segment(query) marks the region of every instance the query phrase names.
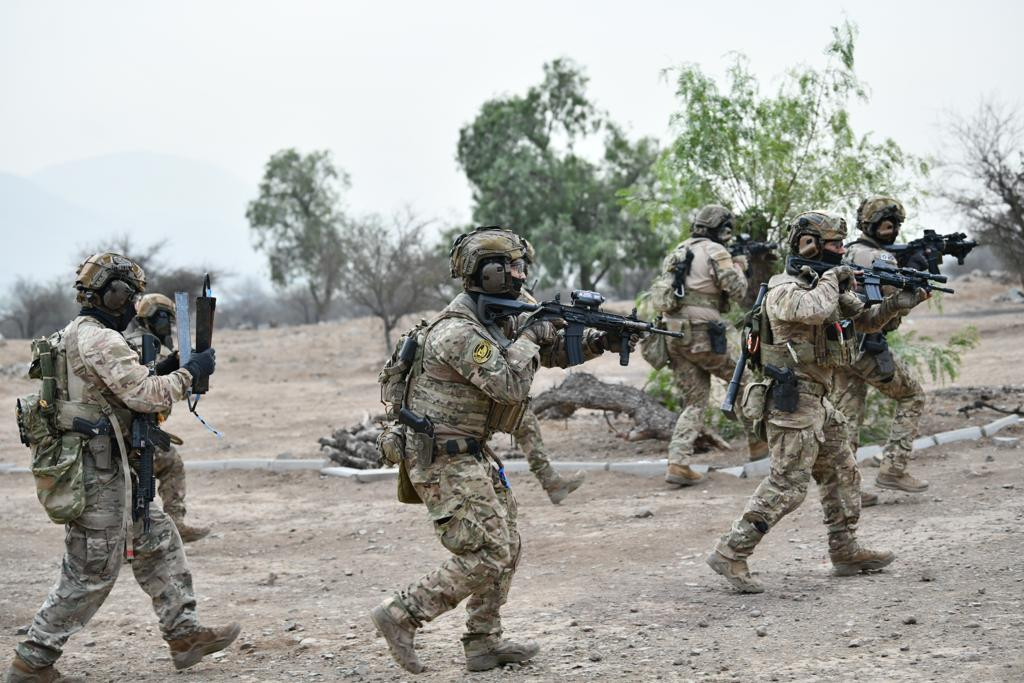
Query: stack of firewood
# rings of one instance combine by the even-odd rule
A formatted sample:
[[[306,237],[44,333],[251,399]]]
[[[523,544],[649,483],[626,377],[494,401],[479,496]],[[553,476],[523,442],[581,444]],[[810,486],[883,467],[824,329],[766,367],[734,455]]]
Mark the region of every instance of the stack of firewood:
[[[322,452],[333,461],[342,466],[360,469],[376,468],[380,466],[380,459],[375,445],[377,437],[383,432],[386,417],[382,415],[372,416],[366,415],[360,423],[334,431],[332,436],[318,439]]]

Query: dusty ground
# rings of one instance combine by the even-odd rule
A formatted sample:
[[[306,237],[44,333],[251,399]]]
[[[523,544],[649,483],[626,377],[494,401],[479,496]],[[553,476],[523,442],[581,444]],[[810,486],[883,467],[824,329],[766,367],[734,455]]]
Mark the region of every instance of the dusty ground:
[[[421,655],[431,670],[416,680],[583,679],[626,680],[1024,680],[1024,570],[1019,559],[1024,518],[1022,449],[1002,450],[987,440],[924,450],[914,468],[933,485],[923,496],[883,492],[883,505],[865,511],[861,526],[864,541],[896,550],[899,560],[882,574],[841,579],[829,576],[818,502],[810,500],[772,532],[751,563],[769,589],[759,597],[733,594],[703,563],[703,555],[742,507],[756,482],[715,475],[698,489],[668,491],[659,480],[599,473],[560,507],[551,506],[529,475],[514,476],[526,549],[505,615],[509,635],[538,639],[543,653],[530,666],[469,677],[462,669],[459,610],[427,626],[418,637]],[[395,503],[392,482],[365,484],[307,474],[231,473],[190,473],[190,505],[196,522],[215,525],[218,534],[189,547],[202,618],[211,623],[241,620],[244,635],[226,655],[175,675],[145,598],[127,570],[98,616],[69,644],[62,668],[98,680],[411,680],[393,664],[367,620],[366,611],[390,592],[434,566],[444,555],[417,507]],[[219,367],[203,414],[227,435],[217,442],[186,414],[176,415],[168,425],[186,439],[185,458],[315,456],[317,438],[376,409],[377,328],[363,320],[343,324],[224,334],[218,340]],[[0,651],[9,652],[58,573],[63,531],[45,520],[28,475],[0,475]],[[968,355],[962,387],[1016,385],[1008,393],[988,388],[995,404],[1014,406],[1023,399],[1024,357],[1019,341],[1024,319],[1022,308],[988,303],[1000,286],[974,281],[947,299],[943,309],[914,315],[913,329],[940,339],[966,323],[978,326],[983,342]],[[542,423],[551,450],[559,459],[657,457],[664,444],[623,442],[610,434],[601,415]],[[990,422],[999,416],[986,410],[965,418],[955,410],[981,392],[953,387],[932,396],[925,432]],[[647,370],[639,358],[624,370],[610,357],[587,367],[607,378],[641,384]],[[0,421],[0,462],[26,462],[11,419]],[[10,340],[0,348],[0,367],[25,360],[27,344]],[[0,405],[33,388],[29,382],[4,377]],[[558,381],[562,371],[544,371],[537,390]],[[1021,428],[1000,433],[1024,437]]]

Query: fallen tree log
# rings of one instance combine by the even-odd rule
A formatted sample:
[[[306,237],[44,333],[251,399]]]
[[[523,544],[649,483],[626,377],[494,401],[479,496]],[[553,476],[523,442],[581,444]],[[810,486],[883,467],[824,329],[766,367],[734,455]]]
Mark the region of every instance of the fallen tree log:
[[[641,390],[628,385],[604,383],[589,373],[573,372],[560,385],[539,394],[532,399],[531,407],[540,419],[566,419],[581,407],[628,415],[634,421],[634,426],[624,437],[631,441],[650,439],[670,440],[679,414],[669,410],[658,401]],[[728,443],[710,429],[706,429],[698,440],[697,449],[728,448]]]

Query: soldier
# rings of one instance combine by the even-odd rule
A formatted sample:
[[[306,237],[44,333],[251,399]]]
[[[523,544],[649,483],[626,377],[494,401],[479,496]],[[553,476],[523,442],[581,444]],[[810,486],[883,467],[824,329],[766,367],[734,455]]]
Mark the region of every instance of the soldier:
[[[531,471],[540,483],[553,504],[559,504],[571,493],[580,487],[585,479],[585,472],[578,471],[568,476],[563,477],[553,468],[544,447],[539,421],[533,411],[527,408],[519,427],[513,434],[517,445],[525,454]],[[529,240],[523,239],[526,246],[526,253],[524,257],[526,268],[524,276],[528,276],[530,267],[535,259],[535,251]],[[524,289],[521,294],[520,299],[533,303],[537,303],[532,294]]]
[[[864,421],[867,390],[869,385],[898,404],[889,435],[884,447],[882,459],[870,461],[881,468],[875,478],[876,487],[915,493],[924,492],[930,485],[907,472],[913,442],[916,437],[925,402],[924,390],[904,362],[893,357],[888,348],[885,335],[899,327],[903,316],[897,316],[888,322],[880,332],[858,336],[860,353],[853,364],[836,375],[835,404],[847,418],[849,437],[855,451],[858,445],[860,427]],[[890,197],[876,196],[864,200],[858,210],[858,228],[863,236],[848,246],[844,261],[854,266],[868,267],[877,259],[897,264],[895,259],[883,246],[893,244],[905,217],[905,210],[899,201]]]
[[[818,277],[809,267],[793,273],[793,268],[771,278],[756,328],[760,334],[760,363],[791,371],[796,385],[761,382],[762,390],[745,393],[745,414],[765,423],[771,456],[771,473],[760,483],[740,516],[706,559],[711,567],[742,592],[763,592],[763,585],[749,574],[746,559],[768,531],[803,502],[811,476],[818,484],[828,535],[829,553],[836,575],[845,576],[884,567],[894,560],[893,552],[862,549],[855,536],[861,505],[859,492],[860,476],[846,431],[844,418],[828,399],[835,368],[849,365],[856,352],[853,327],[862,332],[875,331],[895,315],[903,314],[921,299],[915,292],[898,292],[876,306],[865,307],[853,291],[855,270],[841,263],[847,222],[839,216],[821,210],[800,214],[789,227],[789,246],[792,254],[837,265]]]
[[[455,241],[450,254],[451,276],[462,279],[463,290],[429,326],[408,377],[407,408],[433,424],[432,434],[405,429],[404,463],[411,484],[426,507],[438,539],[453,554],[439,567],[372,610],[371,618],[386,639],[395,661],[412,673],[424,671],[412,645],[416,629],[451,609],[468,597],[466,631],[462,639],[469,671],[482,671],[507,663],[528,661],[540,651],[536,643],[503,641],[500,615],[520,554],[516,503],[497,458],[486,444],[493,431],[514,432],[524,412],[533,377],[538,366],[566,365],[564,335],[551,322],[535,322],[508,345],[513,319],[486,326],[478,314],[477,301],[481,293],[514,299],[520,296],[525,275],[526,242],[512,231],[488,226],[460,236]],[[592,358],[606,350],[618,350],[622,340],[588,329],[583,341],[584,358]]]
[[[37,614],[6,675],[8,683],[49,682],[61,679],[54,666],[68,637],[81,630],[103,603],[116,581],[123,557],[134,558],[131,565],[137,581],[150,597],[175,667],[182,670],[199,662],[204,656],[225,648],[239,635],[239,624],[213,629],[199,626],[190,570],[176,527],[158,507],[150,510],[150,530],[145,533],[143,519],[131,520],[132,479],[137,464],[124,446],[124,437],[130,434],[131,412],[156,413],[168,410],[174,401],[183,399],[194,378],[211,374],[216,364],[213,350],[195,354],[181,369],[173,357],[158,366],[153,376],[121,335],[135,315],[135,301],[146,285],[143,269],[128,258],[115,253],[99,253],[89,257],[77,270],[77,301],[83,306],[78,316],[50,339],[56,352],[57,425],[70,436],[74,417],[95,421],[106,416],[114,427],[115,436],[96,436],[86,441],[83,454],[84,504],[81,514],[66,525],[65,554],[59,578]]]
[[[745,256],[731,256],[726,246],[732,235],[733,217],[729,210],[720,205],[707,205],[698,212],[689,238],[680,243],[664,260],[661,273],[651,286],[651,300],[655,310],[663,314],[668,329],[684,331],[685,338],[668,338],[667,344],[674,385],[684,407],[675,427],[669,446],[666,482],[680,486],[690,486],[702,481],[703,476],[690,468],[689,463],[693,455],[696,441],[705,425],[712,375],[729,382],[737,361],[728,350],[726,330],[721,314],[728,309],[730,300],[741,300],[747,289],[746,271],[747,265]],[[742,416],[737,410],[746,431],[750,460],[767,455],[767,445],[752,433]]]
[[[173,521],[183,542],[188,543],[204,538],[210,533],[210,528],[191,526],[185,522],[186,509],[185,502],[186,488],[184,464],[175,446],[181,444],[180,438],[172,434],[172,444],[168,450],[156,449],[154,460],[154,474],[159,483],[159,492],[163,510]],[[160,361],[172,356],[177,357],[174,345],[173,327],[176,321],[174,305],[168,297],[158,293],[151,293],[141,297],[137,306],[137,314],[125,337],[129,344],[141,355],[143,334],[151,334],[161,341]],[[169,416],[169,409],[163,416]]]

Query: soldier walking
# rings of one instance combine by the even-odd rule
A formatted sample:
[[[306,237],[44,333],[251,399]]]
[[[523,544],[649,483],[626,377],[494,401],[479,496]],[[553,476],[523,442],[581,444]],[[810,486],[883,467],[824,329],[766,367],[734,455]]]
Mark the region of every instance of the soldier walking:
[[[55,414],[52,426],[58,433],[33,444],[33,456],[51,442],[78,453],[82,476],[80,489],[75,481],[45,480],[45,486],[66,486],[66,490],[45,490],[40,500],[72,502],[59,508],[63,513],[70,509],[77,513],[66,523],[65,554],[58,580],[35,617],[24,641],[19,644],[6,676],[7,683],[47,683],[63,679],[54,667],[68,638],[84,627],[106,599],[117,579],[123,558],[128,556],[137,582],[151,598],[162,635],[168,643],[175,668],[184,669],[197,663],[205,656],[228,647],[241,631],[238,623],[215,629],[199,626],[191,573],[177,528],[159,508],[150,509],[148,532],[141,517],[132,521],[131,501],[138,460],[123,444],[130,433],[132,413],[158,413],[168,410],[173,402],[184,398],[194,379],[214,373],[214,350],[194,354],[183,368],[174,356],[158,366],[153,376],[121,335],[136,314],[135,302],[146,286],[144,271],[138,264],[119,254],[101,253],[90,256],[78,269],[76,283],[81,311],[64,329],[50,337],[45,368],[33,367],[33,375],[54,386]],[[94,422],[105,417],[114,427],[114,435],[98,434],[86,440],[73,430],[75,417]]]
[[[860,479],[843,416],[828,399],[835,369],[848,366],[856,355],[855,332],[873,332],[894,317],[905,313],[922,299],[918,293],[903,291],[889,296],[876,306],[866,307],[851,289],[855,286],[855,269],[841,263],[847,231],[844,218],[821,210],[801,213],[789,227],[788,242],[791,254],[835,265],[819,276],[810,266],[798,269],[788,262],[786,272],[771,277],[761,310],[755,314],[761,364],[789,374],[795,385],[783,386],[778,381],[762,382],[764,390],[746,392],[745,414],[764,422],[771,459],[771,472],[758,486],[742,513],[707,558],[708,565],[742,592],[761,593],[764,586],[750,574],[746,561],[762,538],[785,516],[803,503],[812,476],[818,485],[828,536],[829,553],[836,575],[845,576],[885,567],[896,558],[891,551],[863,549],[855,536],[860,514]]]

